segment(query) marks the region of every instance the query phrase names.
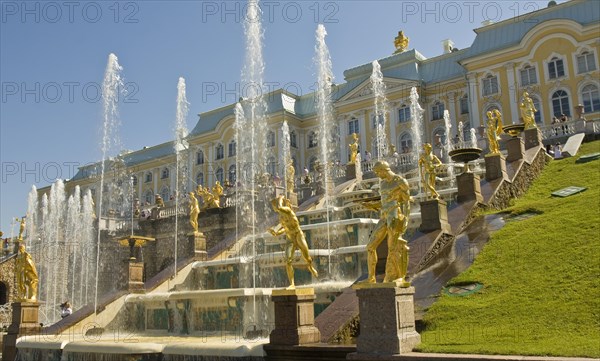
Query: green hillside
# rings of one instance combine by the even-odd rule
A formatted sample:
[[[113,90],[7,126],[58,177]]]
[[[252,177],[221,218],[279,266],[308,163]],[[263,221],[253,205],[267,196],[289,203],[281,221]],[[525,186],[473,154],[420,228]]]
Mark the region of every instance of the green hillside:
[[[531,218],[507,222],[502,229],[493,234],[489,242],[468,270],[451,281],[450,284],[480,282],[485,286],[480,291],[467,296],[450,296],[443,294],[427,313],[420,351],[433,352],[600,357],[600,160],[578,164],[575,157],[550,163],[525,195],[504,211],[515,215],[526,213],[538,213]],[[566,198],[552,197],[551,192],[571,186],[587,187],[586,191]],[[600,140],[582,145],[579,155],[600,151]]]

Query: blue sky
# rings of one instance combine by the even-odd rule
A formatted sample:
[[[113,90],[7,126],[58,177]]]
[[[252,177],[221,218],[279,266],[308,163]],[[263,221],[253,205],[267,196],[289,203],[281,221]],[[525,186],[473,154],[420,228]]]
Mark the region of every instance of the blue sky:
[[[245,1],[92,1],[88,2],[38,1],[1,1],[0,6],[0,160],[1,166],[0,193],[0,229],[9,237],[11,218],[26,214],[27,194],[34,183],[38,188],[48,185],[56,178],[71,178],[77,166],[100,160],[102,104],[98,93],[109,53],[118,55],[129,94],[120,103],[120,126],[118,132],[123,148],[134,150],[173,139],[178,76],[184,76],[187,84],[187,98],[191,105],[187,123],[189,130],[196,124],[197,114],[236,102],[244,53],[243,22],[245,18]],[[429,58],[441,54],[441,40],[450,37],[458,48],[468,47],[474,38],[474,30],[486,19],[498,21],[545,7],[548,1],[362,1],[263,1],[265,80],[272,87],[288,87],[304,94],[310,92],[316,78],[313,62],[316,26],[321,22],[326,26],[336,82],[341,83],[343,70],[391,55],[394,51],[393,40],[400,29],[411,38],[410,45]]]

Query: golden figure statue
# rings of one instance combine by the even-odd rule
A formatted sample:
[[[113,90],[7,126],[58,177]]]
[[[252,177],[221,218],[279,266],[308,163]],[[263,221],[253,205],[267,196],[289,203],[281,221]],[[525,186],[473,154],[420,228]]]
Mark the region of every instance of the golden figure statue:
[[[22,217],[21,219],[17,218],[15,220],[20,223],[19,232],[17,240],[22,241],[23,239],[23,235],[25,231],[26,226],[26,222],[25,218],[27,217]]]
[[[278,236],[285,233],[288,241],[286,245],[285,253],[286,263],[286,270],[290,286],[286,289],[295,289],[293,263],[295,251],[299,249],[306,264],[308,269],[314,277],[318,277],[318,273],[313,266],[308,247],[304,234],[300,228],[300,224],[292,208],[289,199],[281,195],[271,201],[272,208],[279,214],[281,225],[280,229],[276,231],[271,227],[268,231],[274,236]]]
[[[159,207],[165,207],[165,204],[163,198],[158,194],[156,194],[155,197],[155,204]]]
[[[213,196],[217,199],[217,202],[223,194],[223,188],[218,180],[217,180],[215,184],[212,189]]]
[[[388,163],[384,161],[379,161],[374,165],[373,170],[380,179],[380,201],[373,201],[362,203],[365,207],[380,211],[380,220],[371,235],[367,248],[368,279],[364,283],[376,283],[375,272],[378,259],[376,249],[386,239],[388,247],[388,255],[385,270],[384,282],[401,282],[405,287],[410,285],[405,281],[408,265],[408,250],[407,241],[402,238],[408,226],[409,221],[411,196],[409,184],[405,178],[392,172]]]
[[[193,192],[189,192],[190,201],[189,210],[190,220],[190,224],[194,230],[194,234],[198,232],[198,217],[200,212],[199,203]]]
[[[350,155],[351,155],[349,164],[354,164],[356,163],[356,159],[359,149],[359,141],[358,134],[353,132],[352,136],[353,140],[353,143],[349,144],[350,151]]]
[[[410,39],[404,35],[403,31],[399,31],[398,35],[395,39],[394,44],[396,48],[395,54],[401,53],[407,50],[409,42]]]
[[[294,163],[292,158],[291,157],[288,161],[286,171],[286,186],[288,193],[292,193],[294,192],[295,184],[295,172]]]
[[[37,295],[38,276],[35,265],[31,256],[28,252],[26,252],[24,244],[20,242],[19,251],[16,260],[15,267],[17,294],[17,300],[22,301],[36,301]]]
[[[433,199],[439,199],[439,193],[435,189],[435,184],[436,180],[437,170],[442,163],[436,155],[432,153],[432,145],[426,142],[423,146],[424,153],[422,153],[420,157],[418,162],[421,173],[421,179],[425,193],[427,198],[428,191]]]
[[[524,125],[525,125],[525,129],[529,129],[536,128],[535,117],[535,113],[537,110],[534,105],[532,100],[529,96],[528,92],[524,92],[522,98],[520,105],[520,110]]]
[[[487,133],[489,150],[490,154],[500,154],[499,144],[498,142],[500,134],[503,132],[503,128],[502,115],[498,109],[495,109],[486,113],[488,120]]]

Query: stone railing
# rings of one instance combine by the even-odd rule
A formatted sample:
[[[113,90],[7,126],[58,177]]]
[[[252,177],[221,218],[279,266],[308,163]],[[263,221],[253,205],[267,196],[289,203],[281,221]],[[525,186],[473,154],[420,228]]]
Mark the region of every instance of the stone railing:
[[[158,217],[156,218],[165,218],[172,217],[176,215],[187,215],[189,210],[187,205],[183,205],[181,203],[177,209],[174,205],[161,208],[158,211]]]

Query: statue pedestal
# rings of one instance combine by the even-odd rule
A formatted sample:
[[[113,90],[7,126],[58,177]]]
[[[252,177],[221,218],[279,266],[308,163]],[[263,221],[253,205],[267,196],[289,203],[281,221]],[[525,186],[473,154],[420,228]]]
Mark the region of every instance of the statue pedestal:
[[[420,343],[421,337],[415,330],[414,303],[413,296],[415,291],[414,287],[400,287],[394,282],[389,283],[369,284],[358,284],[354,286],[359,300],[360,334],[357,340],[357,353],[348,355],[348,359],[363,359],[367,355],[377,356],[382,355],[395,355],[410,352]]]
[[[489,154],[485,156],[485,169],[486,167],[485,179],[488,181],[492,181],[499,178],[507,179],[506,166],[506,162],[504,158],[503,158],[501,154]]]
[[[313,190],[310,184],[303,184],[300,188],[301,197],[303,201],[304,201],[312,197]]]
[[[293,208],[297,208],[298,206],[298,198],[297,194],[292,191],[288,191],[288,193],[287,197],[290,201],[291,204]]]
[[[134,258],[132,261],[131,259],[127,261],[128,265],[128,282],[127,286],[130,293],[145,293],[144,285],[143,280],[144,266],[143,262],[137,262]]]
[[[456,177],[457,181],[457,185],[458,191],[457,200],[459,203],[467,201],[474,200],[481,202],[484,200],[481,194],[480,178],[476,173],[466,172]]]
[[[14,360],[16,355],[16,342],[19,337],[29,335],[36,334],[41,331],[41,327],[39,323],[39,309],[40,303],[33,301],[12,302],[12,321],[8,329],[7,333],[3,338],[3,343],[2,354],[4,360]]]
[[[535,128],[527,129],[523,131],[524,136],[524,140],[525,150],[536,147],[543,146],[541,133],[537,127]]]
[[[441,230],[446,233],[450,233],[451,229],[450,225],[448,224],[447,207],[447,203],[439,198],[420,202],[421,214],[421,224],[419,228],[420,232],[429,232],[437,230]]]
[[[304,289],[284,290],[286,289],[273,290],[271,299],[274,303],[275,326],[269,337],[271,345],[285,345],[287,346],[308,344],[320,342],[320,332],[314,325],[314,301],[316,298],[313,287]]]
[[[506,143],[507,151],[507,155],[506,162],[512,162],[518,160],[523,159],[525,149],[523,140],[519,137],[511,137]]]
[[[348,163],[346,166],[346,180],[351,180],[356,178],[356,165],[353,163]]]
[[[206,241],[206,236],[201,232],[193,232],[187,235],[190,239],[190,242],[193,242],[194,246],[194,261],[203,261],[207,260]]]

